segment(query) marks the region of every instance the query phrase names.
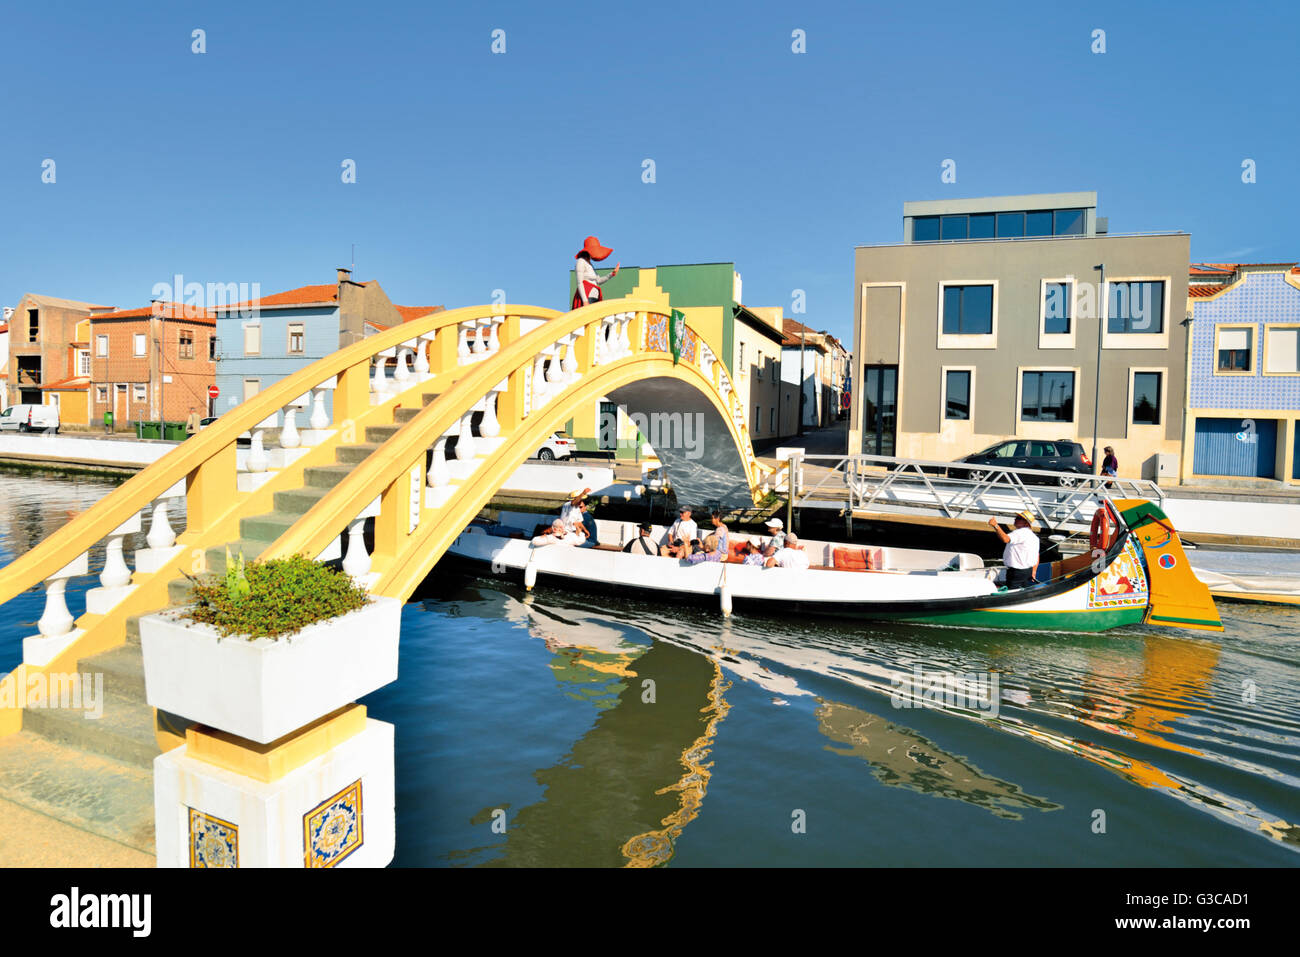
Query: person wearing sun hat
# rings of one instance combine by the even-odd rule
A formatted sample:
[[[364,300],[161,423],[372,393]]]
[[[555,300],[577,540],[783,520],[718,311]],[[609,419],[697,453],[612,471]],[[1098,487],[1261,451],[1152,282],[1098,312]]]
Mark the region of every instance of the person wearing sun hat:
[[[1006,588],[1029,587],[1033,582],[1033,573],[1039,563],[1039,541],[1032,529],[1034,517],[1027,509],[1016,514],[1013,520],[1013,531],[1006,533],[995,518],[990,518],[989,523],[1004,544],[1003,563],[1006,569]]]
[[[610,275],[600,277],[592,264],[593,261],[603,261],[614,251],[610,248],[603,247],[595,236],[587,236],[582,249],[574,257],[578,260],[575,268],[576,278],[576,288],[571,304],[571,309],[576,309],[594,302],[602,301],[601,285],[618,274],[621,264],[617,262]]]

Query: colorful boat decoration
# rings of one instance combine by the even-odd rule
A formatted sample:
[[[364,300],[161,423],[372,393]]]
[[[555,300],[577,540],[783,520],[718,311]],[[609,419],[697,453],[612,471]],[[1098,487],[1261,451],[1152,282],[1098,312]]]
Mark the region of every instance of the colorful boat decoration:
[[[868,621],[885,621],[1024,630],[1096,632],[1122,626],[1144,624],[1221,631],[1222,625],[1207,587],[1194,576],[1176,531],[1159,507],[1144,500],[1124,500],[1103,504],[1086,553],[1038,566],[1033,585],[1009,590],[1002,584],[1006,571],[970,553],[872,546],[800,538],[812,566],[807,569],[756,567],[730,561],[691,564],[671,558],[624,553],[621,546],[638,533],[635,523],[597,520],[599,546],[592,548],[558,545],[535,547],[530,543],[542,515],[503,511],[495,523],[475,522],[448,548],[449,557],[521,580],[531,589],[535,583],[587,590],[656,595],[720,605],[724,611],[826,615]],[[665,530],[657,525],[651,535],[658,542]],[[752,537],[732,532],[733,543]]]

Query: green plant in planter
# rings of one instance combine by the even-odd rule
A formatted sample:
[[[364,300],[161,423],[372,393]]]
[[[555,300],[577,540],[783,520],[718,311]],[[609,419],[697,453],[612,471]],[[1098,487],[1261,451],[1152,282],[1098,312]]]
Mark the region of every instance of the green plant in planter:
[[[291,635],[310,625],[358,609],[369,603],[370,595],[347,574],[302,556],[244,563],[242,553],[237,563],[228,560],[225,579],[196,583],[193,594],[194,604],[184,615],[186,619],[214,626],[222,637],[241,635],[250,639]]]

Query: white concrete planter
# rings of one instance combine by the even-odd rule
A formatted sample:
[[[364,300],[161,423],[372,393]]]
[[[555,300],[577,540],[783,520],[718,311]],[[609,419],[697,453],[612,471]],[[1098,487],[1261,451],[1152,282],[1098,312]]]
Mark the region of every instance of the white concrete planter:
[[[179,618],[179,608],[147,616],[140,619],[147,701],[152,706],[259,743],[269,743],[397,679],[401,601],[374,596],[369,606],[307,627],[296,635],[274,639],[221,638],[213,627]]]

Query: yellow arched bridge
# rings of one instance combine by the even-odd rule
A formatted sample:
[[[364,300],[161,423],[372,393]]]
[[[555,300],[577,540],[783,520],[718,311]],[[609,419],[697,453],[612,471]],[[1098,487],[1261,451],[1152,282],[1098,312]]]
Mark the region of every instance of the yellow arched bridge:
[[[568,312],[506,304],[441,311],[377,334],[313,363],[225,413],[207,428],[135,476],[0,572],[0,604],[41,585],[48,591],[40,633],[24,641],[24,663],[0,682],[0,782],[28,773],[41,747],[67,745],[98,751],[147,775],[152,756],[182,742],[182,730],[145,705],[138,632],[138,617],[186,601],[189,575],[222,571],[227,546],[251,558],[337,555],[336,542],[343,542],[344,566],[378,595],[407,599],[457,536],[514,472],[566,420],[604,395],[644,412],[693,409],[707,419],[709,466],[756,491],[760,478],[739,399],[716,344],[686,325],[675,356],[667,298],[612,300]],[[31,689],[58,675],[105,674],[104,717],[96,723],[46,707],[24,709]],[[69,576],[87,573],[87,554],[102,543],[108,556],[86,613],[73,622],[62,591]],[[94,801],[64,814],[74,823],[139,848],[146,838],[96,825]],[[121,540],[141,528],[141,512],[153,507],[147,549],[137,549],[134,572],[122,562]],[[168,526],[166,502],[182,495],[187,523],[179,537]],[[263,449],[262,436],[268,429],[280,429],[280,448]],[[373,519],[373,549],[367,553],[361,529]],[[239,449],[237,439],[253,434],[252,449]],[[655,449],[671,468],[673,449]]]

